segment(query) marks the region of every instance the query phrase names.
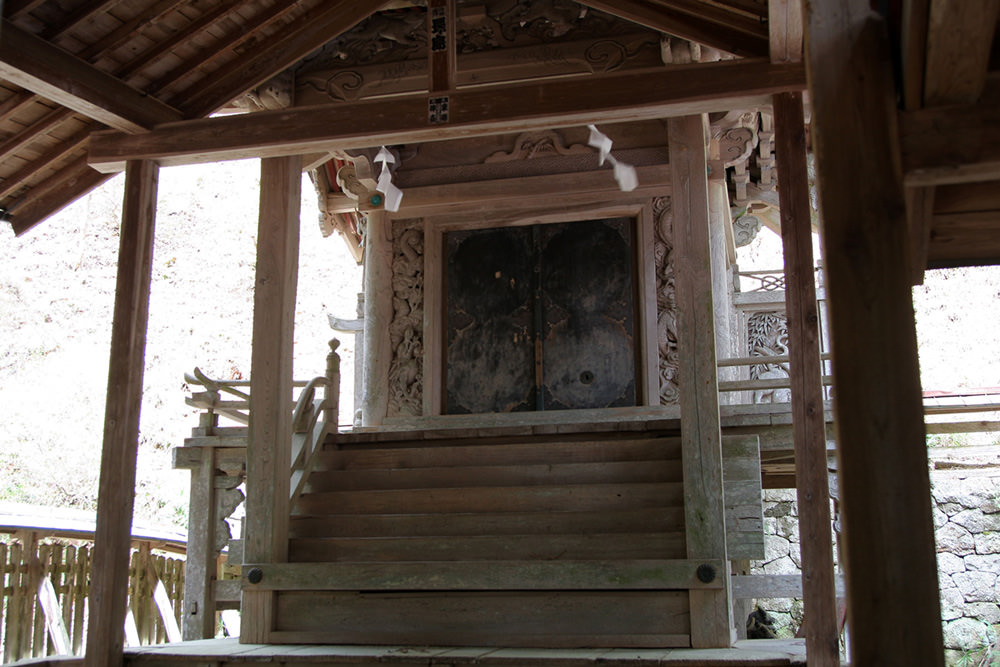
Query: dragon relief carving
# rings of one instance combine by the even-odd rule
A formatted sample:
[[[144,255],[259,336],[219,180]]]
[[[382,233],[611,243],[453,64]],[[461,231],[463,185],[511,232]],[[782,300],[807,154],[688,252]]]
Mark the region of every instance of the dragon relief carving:
[[[654,254],[656,279],[657,321],[659,364],[660,403],[666,405],[678,404],[679,398],[676,310],[676,298],[674,276],[672,233],[673,218],[670,197],[660,197],[653,200],[653,210],[656,221],[656,227],[654,241]]]
[[[595,152],[591,147],[581,144],[574,144],[567,147],[561,134],[552,130],[523,133],[518,136],[514,143],[514,148],[511,152],[499,151],[494,153],[485,159],[484,163],[505,162],[563,155],[588,154]]]
[[[749,355],[762,357],[777,356],[784,356],[788,354],[788,329],[786,315],[779,311],[764,311],[753,313],[747,320],[747,343]],[[779,379],[789,377],[789,362],[755,364],[750,367],[750,380]],[[790,389],[762,389],[754,392],[754,403],[767,403],[790,402]]]
[[[418,416],[422,414],[423,364],[423,308],[424,242],[423,223],[421,219],[394,221],[392,275],[393,297],[393,319],[389,328],[390,339],[393,353],[389,371],[389,387],[388,416]]]

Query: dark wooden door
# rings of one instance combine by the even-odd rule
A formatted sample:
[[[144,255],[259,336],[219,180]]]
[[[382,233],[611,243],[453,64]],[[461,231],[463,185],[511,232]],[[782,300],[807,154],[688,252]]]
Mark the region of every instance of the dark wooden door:
[[[634,221],[626,218],[458,232],[446,234],[446,346],[445,413],[468,413],[613,407],[637,404],[635,321]]]

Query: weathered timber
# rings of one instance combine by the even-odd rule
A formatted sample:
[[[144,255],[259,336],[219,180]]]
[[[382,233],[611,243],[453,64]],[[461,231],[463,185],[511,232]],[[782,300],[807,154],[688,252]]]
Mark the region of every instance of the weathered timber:
[[[254,307],[251,407],[247,454],[247,520],[244,544],[246,558],[256,562],[283,562],[286,557],[292,415],[286,406],[292,391],[292,352],[299,241],[299,215],[301,180],[301,157],[267,159],[261,162],[261,188]],[[246,593],[243,599],[242,641],[266,643],[273,624],[270,593]]]
[[[6,80],[21,86],[62,105],[114,128],[127,132],[135,132],[165,122],[180,120],[183,116],[179,111],[131,86],[4,19],[2,26],[4,38],[0,44],[0,75]]]
[[[365,312],[364,346],[367,353],[363,364],[365,394],[362,398],[362,426],[381,425],[388,411],[389,372],[393,354],[389,330],[394,315],[392,282],[393,240],[391,217],[385,210],[371,212],[367,216],[366,245],[364,250]]]
[[[782,180],[780,195],[781,230],[786,278],[786,311],[788,323],[792,417],[794,435],[796,483],[799,518],[806,625],[806,641],[810,662],[818,666],[838,667],[840,663],[831,524],[822,373],[818,306],[816,299],[804,114],[801,93],[787,93],[774,96],[775,151]]]
[[[907,227],[902,185],[896,160],[895,102],[886,29],[866,0],[814,0],[807,5],[807,64],[809,69],[813,141],[819,177],[835,384],[848,389],[835,394],[841,497],[845,536],[852,665],[942,665],[943,659],[935,549],[907,253]]]
[[[927,23],[925,73],[923,96],[924,106],[931,107],[941,105],[976,103],[982,93],[989,66],[990,51],[1000,11],[1000,0],[931,0]]]
[[[256,568],[262,576],[260,583],[250,583],[244,574],[243,587],[270,590],[339,590],[432,591],[493,590],[654,590],[722,588],[722,578],[706,583],[699,580],[696,573],[698,567],[707,564],[721,570],[725,567],[721,560],[703,561],[654,559],[607,561],[593,560],[523,561],[499,560],[485,561],[458,561],[434,563],[431,571],[424,562],[375,563],[371,562],[260,564],[244,564],[244,573]]]
[[[1000,179],[1000,127],[996,122],[996,105],[1000,99],[1000,75],[994,74],[986,79],[983,95],[976,103],[900,112],[899,117],[900,147],[906,186],[923,186],[995,180]]]
[[[803,66],[796,64],[772,64],[753,61],[732,61],[676,67],[653,72],[612,74],[588,79],[589,86],[571,78],[546,82],[464,89],[449,92],[449,122],[428,124],[428,94],[414,95],[383,101],[370,101],[167,123],[138,137],[113,132],[94,134],[90,146],[90,164],[101,171],[120,171],[124,160],[140,157],[157,160],[161,164],[183,164],[258,156],[288,155],[497,134],[590,123],[658,119],[666,116],[722,110],[765,103],[769,94],[803,89],[805,84]]]
[[[672,176],[674,225],[673,230],[677,311],[679,382],[685,389],[680,397],[688,558],[726,558],[721,439],[719,415],[711,257],[710,253],[706,137],[706,119],[702,116],[687,116],[668,121]],[[691,591],[692,646],[696,648],[728,647],[730,643],[730,610],[728,586],[718,591]]]
[[[146,332],[148,315],[158,172],[158,166],[149,162],[131,162],[127,171],[123,209],[106,410],[92,576],[86,662],[89,667],[114,667],[122,664],[122,622],[125,617],[127,579],[135,485]]]
[[[584,0],[581,4],[606,12],[632,22],[672,35],[697,42],[730,53],[746,57],[764,57],[768,50],[768,35],[766,27],[759,21],[754,21],[748,16],[722,8],[685,0],[670,0],[654,3],[631,0]]]
[[[384,594],[320,592],[283,592],[278,594],[279,625],[274,635],[276,639],[295,643],[336,642],[448,646],[460,641],[465,646],[544,646],[553,647],[638,646],[661,647],[689,645],[688,593],[682,592],[623,592],[610,597],[604,592],[474,593],[459,594],[441,593]],[[450,619],[443,625],[439,619]]]

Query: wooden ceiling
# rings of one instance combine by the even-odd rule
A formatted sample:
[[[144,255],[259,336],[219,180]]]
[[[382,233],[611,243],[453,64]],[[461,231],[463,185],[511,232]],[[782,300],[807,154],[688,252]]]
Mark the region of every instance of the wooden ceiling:
[[[250,91],[289,72],[316,72],[325,57],[332,67],[353,57],[346,35],[366,35],[375,50],[366,54],[369,69],[399,81],[400,109],[415,95],[435,88],[427,48],[425,0],[402,0],[362,3],[351,0],[7,0],[0,35],[0,206],[19,235],[110,176],[93,168],[99,158],[91,152],[91,134],[99,130],[102,150],[114,153],[115,146],[177,143],[180,151],[190,152],[202,127],[205,137],[229,131],[239,152],[250,154],[261,149],[242,140],[269,126],[231,118],[197,121],[219,111],[273,106]],[[888,17],[898,43],[901,160],[910,200],[915,280],[925,267],[1000,262],[1000,144],[997,103],[1000,93],[1000,47],[994,43],[1000,0],[906,0]],[[802,21],[793,0],[589,0],[456,0],[459,26],[480,16],[502,17],[518,28],[544,26],[544,39],[555,39],[587,15],[692,42],[717,54],[692,80],[715,82],[714,95],[727,86],[742,95],[762,90],[793,71],[766,65],[799,59]],[[552,100],[572,89],[574,77],[602,77],[612,95],[582,94],[566,118],[592,105],[593,112],[619,120],[631,117],[623,109],[645,107],[647,115],[695,108],[649,102],[685,81],[678,69],[638,60],[633,72],[567,71],[549,82],[521,84],[525,93],[538,89],[533,101]],[[472,70],[449,82],[453,93],[472,101],[489,99],[491,83],[535,79],[527,74],[495,71],[484,81]],[[337,119],[371,109],[361,98],[333,97],[296,112],[303,122],[324,123],[323,107]],[[470,28],[464,36],[471,50],[520,46],[519,37],[505,34],[499,41]],[[503,115],[501,107],[487,107],[469,120],[483,133],[498,131],[490,122]],[[311,129],[298,137],[288,135],[282,141],[323,144],[329,137]],[[425,31],[419,38],[392,29],[401,18]],[[409,79],[398,72],[406,61],[426,61]],[[422,54],[401,60],[383,56],[417,46]],[[384,124],[367,133],[391,138],[397,129]],[[524,114],[511,112],[505,123],[518,128]],[[293,85],[285,93],[292,104],[298,95]],[[399,129],[403,135],[415,129],[405,122]]]

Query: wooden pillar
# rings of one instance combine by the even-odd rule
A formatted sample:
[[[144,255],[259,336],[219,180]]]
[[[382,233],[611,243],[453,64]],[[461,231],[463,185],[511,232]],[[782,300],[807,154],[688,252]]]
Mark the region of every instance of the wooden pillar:
[[[112,334],[110,361],[91,585],[86,660],[87,667],[114,667],[122,664],[132,520],[134,500],[140,412],[142,393],[158,178],[158,165],[148,161],[130,161],[127,165]]]
[[[215,549],[216,512],[215,465],[215,449],[211,447],[200,447],[201,460],[191,471],[191,478],[189,498],[188,535],[186,554],[182,625],[183,639],[187,641],[213,638],[215,634],[215,605],[212,587],[217,573],[217,553]]]
[[[384,210],[370,212],[367,216],[367,225],[364,267],[364,305],[365,309],[364,348],[367,354],[364,360],[364,399],[362,407],[362,426],[376,426],[382,424],[388,410],[388,378],[392,355],[389,328],[393,316],[392,295],[392,229],[390,216]]]
[[[302,161],[300,156],[261,159],[260,203],[254,305],[253,340],[247,459],[246,535],[244,541],[244,563],[282,563],[287,560],[288,506],[292,427],[292,358],[298,263]],[[273,628],[274,593],[243,590],[241,643],[266,643]]]
[[[786,282],[785,298],[789,337],[790,377],[804,603],[805,634],[810,665],[835,667],[840,665],[829,489],[822,379],[819,321],[815,286],[804,117],[801,93],[775,94],[773,101],[776,138],[775,150],[780,181],[780,212]]]
[[[852,665],[943,665],[943,644],[921,391],[907,256],[907,231],[896,127],[896,102],[885,23],[870,10],[868,0],[812,0],[805,4],[807,67],[811,100],[813,140],[819,179],[832,344],[835,407],[848,591],[848,612],[852,630]]]
[[[734,357],[733,352],[731,311],[732,307],[731,288],[732,281],[729,269],[726,226],[732,224],[724,165],[720,162],[714,162],[708,182],[709,227],[715,326],[716,356],[720,358]],[[718,368],[718,377],[721,381],[737,379],[737,369],[733,367]],[[736,393],[728,392],[719,396],[720,404],[730,404],[736,396]]]
[[[710,242],[705,118],[700,115],[668,120],[668,126],[672,183],[673,229],[677,315],[682,450],[684,484],[687,555],[689,559],[726,559],[725,529],[720,425]],[[729,572],[716,573],[725,582],[722,589],[690,591],[691,623],[691,641],[694,648],[727,647],[731,644],[731,612],[729,602]]]

